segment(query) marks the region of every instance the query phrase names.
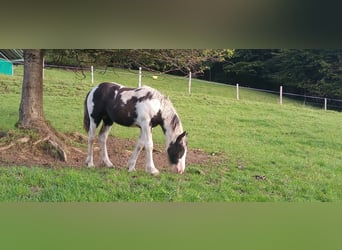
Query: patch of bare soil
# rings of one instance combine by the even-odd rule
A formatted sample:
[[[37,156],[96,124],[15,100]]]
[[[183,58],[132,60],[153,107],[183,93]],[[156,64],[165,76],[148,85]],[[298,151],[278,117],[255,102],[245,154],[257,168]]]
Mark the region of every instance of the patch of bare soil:
[[[85,162],[87,151],[87,137],[79,133],[73,133],[65,135],[68,141],[67,156],[67,162],[61,161],[58,156],[58,152],[51,152],[52,149],[46,144],[44,138],[34,139],[28,136],[17,138],[11,138],[11,136],[3,132],[0,136],[0,165],[7,166],[35,166],[58,167],[73,167],[77,168],[86,167]],[[122,169],[126,169],[126,165],[131,155],[136,142],[134,139],[123,139],[109,136],[107,142],[108,153],[110,159],[116,168]],[[221,161],[220,156],[209,154],[199,149],[188,149],[187,157],[186,161],[187,165],[191,165],[195,164],[202,165],[212,164],[216,162]],[[155,144],[153,154],[154,163],[159,170],[163,172],[171,172],[172,170],[169,166],[166,151],[164,145]],[[145,162],[145,152],[143,149],[137,161],[136,169],[144,170]],[[99,145],[95,141],[94,148],[94,164],[98,167],[104,167],[99,165],[100,161],[99,154]]]

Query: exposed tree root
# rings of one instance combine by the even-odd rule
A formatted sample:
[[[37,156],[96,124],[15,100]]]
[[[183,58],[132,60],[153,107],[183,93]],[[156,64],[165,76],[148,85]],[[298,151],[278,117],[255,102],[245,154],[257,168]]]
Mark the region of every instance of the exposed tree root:
[[[9,149],[15,145],[15,143],[11,142],[10,144],[6,146],[0,147],[0,151],[4,151]]]
[[[10,142],[10,144],[5,146],[0,147],[0,151],[4,151],[9,149],[16,145],[17,144],[26,143],[31,139],[27,137],[24,137],[22,138],[17,139],[15,142]]]
[[[48,136],[36,142],[35,145],[42,150],[47,153],[54,158],[62,161],[67,162],[67,156],[66,151],[62,148],[63,147],[59,144],[54,140],[53,140]]]
[[[67,150],[66,139],[65,135],[63,135],[59,133],[45,122],[46,121],[37,121],[32,123],[31,123],[29,127],[21,127],[19,128],[32,130],[36,132],[40,135],[41,139],[38,140],[31,144],[34,146],[48,154],[54,158],[64,162],[67,162]]]

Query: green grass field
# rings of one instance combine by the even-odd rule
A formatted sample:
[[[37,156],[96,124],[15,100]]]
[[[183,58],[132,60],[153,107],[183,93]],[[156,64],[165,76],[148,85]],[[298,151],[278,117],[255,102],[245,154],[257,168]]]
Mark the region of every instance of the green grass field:
[[[80,169],[12,166],[0,168],[0,201],[342,201],[342,113],[312,108],[287,99],[283,99],[283,105],[279,105],[277,96],[240,88],[240,101],[236,100],[234,87],[215,84],[193,79],[191,96],[187,92],[187,78],[160,75],[157,80],[152,79],[152,74],[144,72],[142,83],[156,88],[170,97],[181,118],[184,128],[189,132],[188,141],[190,148],[199,148],[208,153],[222,156],[222,162],[209,165],[188,165],[184,175],[177,175],[173,173],[164,173],[157,177],[153,177],[141,171],[134,174],[113,169]],[[46,119],[59,131],[66,133],[78,131],[85,134],[82,127],[84,97],[92,86],[89,72],[85,72],[86,79],[82,74],[58,69],[46,69],[44,73],[44,105]],[[13,77],[0,75],[0,131],[17,131],[13,124],[17,123],[23,71],[22,66],[17,66]],[[138,78],[137,72],[117,69],[109,69],[105,72],[95,71],[95,82],[113,81],[129,86],[137,86]],[[111,136],[126,138],[136,138],[139,130],[117,126],[111,130]],[[154,129],[154,139],[155,143],[165,143],[161,129]]]

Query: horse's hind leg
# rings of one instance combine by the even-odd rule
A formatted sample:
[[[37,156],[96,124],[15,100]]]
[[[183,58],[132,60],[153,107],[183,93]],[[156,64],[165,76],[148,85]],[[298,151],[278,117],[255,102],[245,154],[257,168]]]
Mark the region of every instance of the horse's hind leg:
[[[96,125],[92,119],[90,119],[90,122],[88,134],[88,150],[87,154],[86,163],[88,167],[94,167],[93,158],[93,143],[95,136],[96,129]]]
[[[108,155],[106,142],[111,128],[111,125],[109,125],[103,124],[100,131],[99,138],[100,147],[101,161],[105,166],[109,167],[113,167],[113,165],[111,161],[109,159]]]

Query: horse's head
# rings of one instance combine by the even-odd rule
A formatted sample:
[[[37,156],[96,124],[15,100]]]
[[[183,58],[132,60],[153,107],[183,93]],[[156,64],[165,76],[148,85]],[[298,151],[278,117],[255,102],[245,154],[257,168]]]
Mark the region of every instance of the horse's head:
[[[185,131],[179,135],[178,136],[175,142],[171,142],[167,150],[170,164],[171,164],[173,168],[175,168],[177,172],[181,174],[184,172],[185,168],[185,162],[187,151],[186,131]]]

